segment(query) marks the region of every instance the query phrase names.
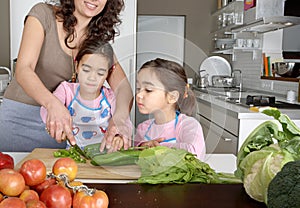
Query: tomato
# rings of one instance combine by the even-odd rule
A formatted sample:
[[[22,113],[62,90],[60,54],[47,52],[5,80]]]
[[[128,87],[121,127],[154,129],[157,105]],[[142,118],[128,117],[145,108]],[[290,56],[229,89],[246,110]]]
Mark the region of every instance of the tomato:
[[[33,190],[25,190],[20,194],[19,198],[23,200],[25,203],[30,200],[33,199],[39,200],[39,196],[37,192]]]
[[[16,196],[22,193],[25,188],[25,181],[22,175],[18,172],[12,169],[1,169],[0,172],[0,191],[1,193],[7,196]]]
[[[41,183],[31,187],[31,189],[35,190],[39,195],[47,188],[51,186],[56,184],[57,183],[55,178],[47,178]]]
[[[4,169],[8,168],[10,169],[14,169],[14,161],[13,156],[12,158],[9,154],[5,154],[1,152],[0,153],[0,169]]]
[[[23,176],[25,180],[25,184],[29,186],[33,186],[38,184],[44,181],[46,177],[46,167],[44,163],[40,160],[36,159],[32,159],[25,161],[21,166],[21,167],[19,171]]]
[[[52,171],[55,175],[66,174],[71,182],[72,181],[76,178],[76,177],[78,169],[78,166],[76,162],[71,158],[59,158],[59,159],[55,161],[54,165],[52,167]]]
[[[72,198],[70,193],[67,188],[57,184],[58,185],[53,185],[43,191],[40,197],[40,200],[45,203],[46,207],[49,208],[70,208],[72,204]]]
[[[26,202],[26,208],[47,208],[46,206],[42,201],[34,199],[32,199]]]
[[[97,189],[93,196],[90,196],[88,195],[83,191],[78,192],[74,195],[73,200],[73,208],[107,208],[109,203],[108,197],[106,193],[105,192]]]
[[[24,201],[17,197],[9,197],[0,202],[0,208],[26,208],[26,205]]]

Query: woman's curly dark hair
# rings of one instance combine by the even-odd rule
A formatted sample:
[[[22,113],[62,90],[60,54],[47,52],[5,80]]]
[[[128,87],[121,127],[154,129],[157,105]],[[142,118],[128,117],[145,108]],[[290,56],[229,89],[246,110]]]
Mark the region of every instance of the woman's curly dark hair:
[[[92,19],[89,24],[86,36],[87,36],[86,40],[99,39],[104,42],[107,42],[114,39],[115,36],[120,34],[116,30],[115,26],[121,24],[122,21],[119,17],[119,15],[124,6],[124,0],[107,0],[107,2],[101,13],[94,17]],[[60,5],[56,9],[56,13],[55,11],[56,16],[63,20],[63,27],[67,34],[65,38],[65,43],[68,48],[72,48],[67,44],[74,39],[74,34],[75,30],[74,28],[77,23],[77,20],[73,13],[75,10],[74,0],[60,0]]]

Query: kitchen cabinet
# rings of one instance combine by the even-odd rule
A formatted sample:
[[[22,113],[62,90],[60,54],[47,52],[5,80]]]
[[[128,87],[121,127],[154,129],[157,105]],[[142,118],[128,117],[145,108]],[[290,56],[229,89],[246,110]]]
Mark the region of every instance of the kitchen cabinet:
[[[223,108],[206,101],[198,99],[198,108],[197,117],[202,127],[206,145],[206,150],[208,154],[213,153],[218,153],[237,154],[238,145],[239,121],[237,117],[234,113],[227,110]]]
[[[198,109],[196,118],[200,123],[203,129],[207,149],[207,153],[237,154],[243,143],[249,134],[260,124],[268,120],[272,120],[273,118],[261,113],[251,111],[247,108],[239,105],[226,102],[224,98],[226,94],[221,92],[216,94],[206,93],[196,90],[194,90],[197,99]],[[280,109],[282,113],[288,115],[293,122],[298,126],[300,126],[300,112],[296,109]],[[249,94],[259,94],[260,92],[249,91],[241,93],[241,97],[245,98]],[[231,97],[236,97],[233,91]],[[283,98],[276,97],[277,101]],[[222,95],[224,99],[221,99]]]

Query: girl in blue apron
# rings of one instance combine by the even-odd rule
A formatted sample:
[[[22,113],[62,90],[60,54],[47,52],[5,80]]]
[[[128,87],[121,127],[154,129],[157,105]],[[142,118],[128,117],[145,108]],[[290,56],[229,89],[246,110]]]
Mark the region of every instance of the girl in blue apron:
[[[196,155],[200,160],[204,160],[206,151],[203,133],[201,125],[194,117],[196,110],[196,102],[195,97],[187,82],[187,77],[184,68],[178,64],[172,61],[157,58],[157,59],[146,62],[137,73],[136,98],[137,106],[141,114],[148,114],[154,117],[145,121],[137,126],[134,144],[137,146],[145,146],[152,147],[160,145],[175,148],[184,149]]]
[[[73,129],[73,134],[78,145],[82,148],[89,144],[100,143],[103,138],[113,113],[113,109],[115,105],[115,97],[113,91],[107,87],[103,86],[106,79],[114,68],[113,61],[114,53],[111,44],[95,40],[94,41],[86,42],[81,47],[76,57],[76,69],[70,82],[63,81],[53,93],[68,109],[72,117]],[[45,121],[47,114],[46,108],[41,107],[41,115],[44,121]],[[117,145],[120,149],[123,142],[113,141],[113,144]],[[123,140],[119,137],[116,137],[115,140]],[[74,83],[77,79],[79,83]]]

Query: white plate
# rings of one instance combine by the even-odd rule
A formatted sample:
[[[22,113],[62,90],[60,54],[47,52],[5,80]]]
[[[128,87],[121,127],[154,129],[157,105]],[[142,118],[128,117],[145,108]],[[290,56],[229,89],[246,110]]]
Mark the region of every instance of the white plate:
[[[231,72],[232,72],[230,64],[225,58],[218,56],[212,56],[207,58],[201,63],[199,71],[204,70],[205,70],[208,75],[208,82],[209,86],[212,86],[212,76],[216,75],[220,75],[231,76]]]

